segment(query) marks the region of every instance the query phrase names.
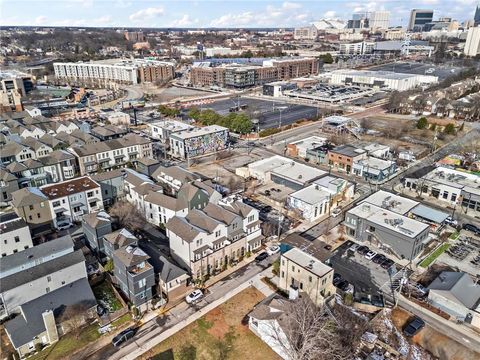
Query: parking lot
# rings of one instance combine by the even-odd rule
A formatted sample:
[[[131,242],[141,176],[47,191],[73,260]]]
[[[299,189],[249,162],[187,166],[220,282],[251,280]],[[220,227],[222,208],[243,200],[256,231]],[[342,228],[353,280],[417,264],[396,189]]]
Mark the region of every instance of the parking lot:
[[[326,262],[333,267],[335,273],[340,275],[342,279],[347,281],[354,286],[354,292],[357,298],[367,296],[365,295],[377,296],[382,294],[381,287],[384,292],[388,292],[389,287],[385,286],[390,280],[390,276],[386,267],[367,259],[364,254],[354,251],[348,250],[354,242],[348,241],[333,251],[333,255]],[[396,266],[393,266],[394,274],[396,271]]]
[[[228,114],[230,109],[239,105],[246,105],[245,111],[250,113],[259,120],[259,129],[261,130],[269,128],[274,128],[280,126],[280,112],[281,114],[281,125],[287,125],[292,124],[299,120],[308,119],[315,119],[318,115],[318,111],[316,107],[292,104],[276,101],[271,101],[241,97],[238,99],[236,98],[221,100],[207,104],[202,107],[204,109],[211,109],[223,115]]]
[[[480,273],[480,240],[473,237],[474,236],[461,235],[453,245],[440,256],[437,260],[438,263],[443,263],[449,266],[474,275]]]
[[[451,65],[437,65],[425,63],[407,62],[398,62],[396,63],[391,63],[372,67],[368,70],[377,71],[392,71],[398,73],[406,73],[413,74],[438,76],[440,82],[444,79],[461,71],[463,69],[457,66]],[[427,73],[427,71],[432,68],[436,70],[431,73]]]
[[[375,90],[369,88],[354,86],[348,86],[328,84],[318,83],[312,87],[285,91],[284,94],[290,97],[326,102],[330,103],[347,102],[354,99],[368,97],[372,96],[375,92]]]

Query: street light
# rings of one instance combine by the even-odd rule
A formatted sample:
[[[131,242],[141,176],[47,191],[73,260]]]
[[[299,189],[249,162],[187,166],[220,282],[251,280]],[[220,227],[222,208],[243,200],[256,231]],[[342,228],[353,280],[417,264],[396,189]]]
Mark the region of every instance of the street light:
[[[280,129],[282,125],[282,112],[288,108],[287,106],[280,106],[282,107],[277,107],[277,110],[278,108],[280,114],[279,119],[279,124],[278,128]]]

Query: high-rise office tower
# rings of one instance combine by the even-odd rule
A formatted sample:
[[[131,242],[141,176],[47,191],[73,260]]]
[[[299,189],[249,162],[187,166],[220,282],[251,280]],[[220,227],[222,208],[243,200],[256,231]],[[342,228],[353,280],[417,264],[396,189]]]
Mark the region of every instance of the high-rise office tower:
[[[413,9],[412,9],[409,22],[408,29],[410,31],[423,31],[424,25],[428,23],[432,22],[433,16],[433,10]]]
[[[465,45],[464,51],[465,55],[470,56],[475,56],[479,54],[480,54],[480,26],[476,26],[478,27],[473,27],[469,28]]]
[[[479,3],[476,8],[476,9],[474,17],[474,26],[476,26],[480,25],[480,3]]]

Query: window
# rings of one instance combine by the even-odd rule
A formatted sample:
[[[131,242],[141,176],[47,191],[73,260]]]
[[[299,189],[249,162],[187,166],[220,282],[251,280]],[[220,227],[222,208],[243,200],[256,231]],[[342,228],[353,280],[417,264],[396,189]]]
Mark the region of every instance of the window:
[[[50,282],[51,280],[51,276],[47,276],[47,282]]]
[[[52,204],[53,207],[57,207],[60,206],[60,201],[54,201]]]
[[[456,200],[457,195],[456,194],[452,194],[451,199],[452,202],[455,202]]]
[[[4,239],[4,244],[8,244],[8,243],[7,239]]]
[[[312,276],[309,276],[309,282],[311,283],[313,280]]]
[[[94,195],[93,191],[89,191],[88,193],[87,191],[87,196],[88,198],[93,196]]]
[[[17,253],[18,251],[19,250],[15,249],[14,248],[13,253]]]
[[[33,205],[29,205],[29,210],[33,210],[34,209]]]
[[[37,213],[37,218],[40,219],[41,218],[41,214],[39,213]]]
[[[145,287],[146,285],[146,280],[145,278],[138,281],[138,286],[141,287]]]
[[[46,289],[46,293],[49,293],[50,292],[50,288],[48,286]]]
[[[371,232],[375,232],[375,227],[373,226],[369,226],[368,230]]]
[[[32,216],[30,214],[28,217],[30,221],[32,220]]]
[[[45,203],[43,202],[41,202],[40,205],[41,208],[45,207]]]
[[[23,249],[28,249],[30,247],[27,245],[23,247],[25,248]]]
[[[295,266],[292,265],[292,270],[294,273],[295,269]]]
[[[443,199],[448,199],[448,197],[449,193],[446,191],[444,191],[443,195]]]
[[[250,215],[252,216],[249,216],[247,221],[250,222],[254,221],[255,217],[255,215]]]
[[[285,274],[283,270],[281,273],[281,277],[284,278],[285,276]]]
[[[20,242],[19,236],[15,236],[14,238],[15,242],[16,243]]]
[[[215,237],[219,237],[221,234],[221,230],[219,230],[215,232]]]
[[[77,213],[81,211],[81,210],[80,206],[74,206],[73,209],[74,212]]]
[[[8,254],[4,253],[1,253],[3,254],[0,256],[4,257]]]

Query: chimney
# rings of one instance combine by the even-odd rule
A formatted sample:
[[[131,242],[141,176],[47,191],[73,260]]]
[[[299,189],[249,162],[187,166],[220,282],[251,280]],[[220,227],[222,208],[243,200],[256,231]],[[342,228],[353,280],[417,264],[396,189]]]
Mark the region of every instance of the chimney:
[[[52,310],[48,310],[44,312],[43,311],[42,316],[47,334],[48,335],[49,343],[51,344],[55,342],[59,339],[56,322],[55,323],[55,318]]]

